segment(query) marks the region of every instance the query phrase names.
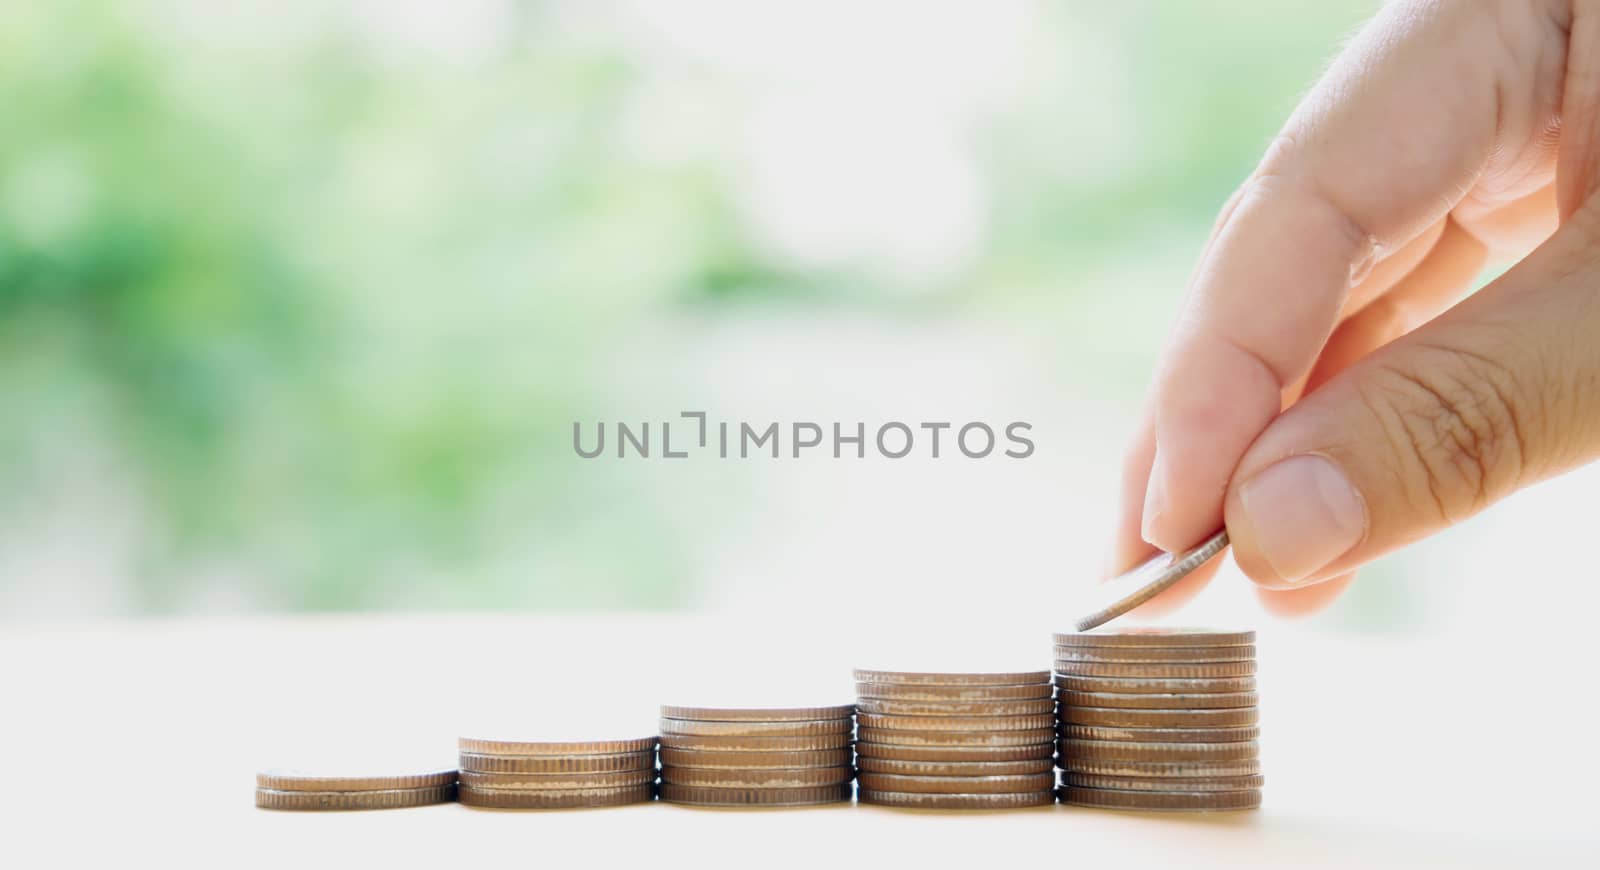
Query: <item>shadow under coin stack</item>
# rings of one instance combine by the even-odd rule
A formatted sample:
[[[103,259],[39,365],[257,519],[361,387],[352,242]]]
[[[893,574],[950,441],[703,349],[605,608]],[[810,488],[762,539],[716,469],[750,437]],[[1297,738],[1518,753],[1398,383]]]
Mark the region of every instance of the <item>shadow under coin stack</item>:
[[[657,738],[653,736],[624,740],[569,742],[517,742],[460,738],[460,803],[481,808],[516,809],[543,809],[605,807],[650,801],[655,795]]]
[[[313,811],[391,809],[450,802],[456,799],[457,772],[453,770],[428,772],[409,775],[374,776],[321,776],[297,771],[269,770],[256,776],[256,806],[267,809]]]
[[[674,803],[699,806],[790,807],[848,802],[851,796],[853,773],[850,748],[854,731],[853,705],[821,707],[783,708],[723,708],[663,706],[661,723],[662,800]]]
[[[1256,809],[1261,802],[1254,632],[1226,632],[1201,629],[1131,628],[1054,635],[1060,722],[1059,763],[1062,768],[1060,793],[1063,803],[1092,807],[1147,811],[1215,811]]]
[[[1009,809],[1053,804],[1052,743],[1055,723],[1048,672],[1000,673],[926,673],[856,670],[858,722],[857,762],[860,803],[907,808],[936,809]]]

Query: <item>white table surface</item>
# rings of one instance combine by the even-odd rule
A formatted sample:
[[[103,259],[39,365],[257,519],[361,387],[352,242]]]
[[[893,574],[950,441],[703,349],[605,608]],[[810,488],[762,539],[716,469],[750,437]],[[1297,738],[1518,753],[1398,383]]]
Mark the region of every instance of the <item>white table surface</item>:
[[[918,813],[852,806],[783,811],[703,810],[659,804],[590,811],[488,812],[453,805],[367,813],[273,813],[252,807],[252,776],[259,768],[317,766],[325,760],[391,758],[413,767],[452,766],[458,735],[550,740],[652,734],[658,703],[845,703],[851,698],[850,666],[989,666],[1028,649],[1023,667],[1049,667],[1049,626],[933,626],[892,636],[852,627],[846,607],[829,620],[807,610],[792,619],[654,615],[320,617],[239,621],[118,623],[0,628],[5,704],[0,736],[13,784],[0,792],[1,854],[27,859],[11,866],[448,866],[801,866],[827,864],[948,867],[1049,866],[1600,866],[1600,753],[1596,749],[1593,640],[1568,634],[1487,644],[1468,636],[1384,642],[1323,637],[1288,625],[1262,630],[1260,648],[1266,802],[1261,812],[1206,815],[1133,814],[1062,807],[1003,813]]]

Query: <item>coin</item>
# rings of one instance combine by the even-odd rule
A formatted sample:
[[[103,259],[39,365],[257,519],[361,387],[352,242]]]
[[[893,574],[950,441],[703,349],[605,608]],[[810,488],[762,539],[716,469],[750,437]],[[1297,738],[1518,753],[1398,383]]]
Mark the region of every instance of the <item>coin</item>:
[[[525,790],[552,791],[619,787],[648,784],[655,781],[656,773],[654,768],[640,770],[582,773],[531,774],[523,773],[486,773],[470,771],[462,771],[460,782],[462,786],[485,790]]]
[[[859,701],[867,699],[942,702],[984,702],[1041,699],[1050,698],[1049,684],[1040,682],[1009,686],[960,686],[906,685],[858,682],[855,686]]]
[[[1047,715],[1055,712],[1055,701],[1049,698],[1035,700],[975,702],[905,701],[863,698],[857,704],[862,713],[918,717],[941,716],[967,716],[982,717],[1036,715]]]
[[[946,810],[994,809],[1000,810],[1052,805],[1056,802],[1054,792],[1049,791],[1003,794],[937,794],[885,791],[876,791],[862,788],[858,794],[858,800],[861,804],[913,809]]]
[[[1258,726],[1182,728],[1126,728],[1111,726],[1096,726],[1067,724],[1062,726],[1060,736],[1070,739],[1125,741],[1157,743],[1199,743],[1255,741],[1261,734]]]
[[[676,706],[662,705],[660,715],[665,718],[707,721],[754,722],[803,721],[848,718],[856,712],[853,704],[819,707],[771,708],[732,708]]]
[[[692,786],[664,783],[661,787],[661,798],[667,802],[712,806],[795,806],[834,803],[850,800],[852,785],[847,782],[839,785],[797,788],[721,788]]]
[[[1143,761],[1062,757],[1059,765],[1067,772],[1116,777],[1120,776],[1146,778],[1223,777],[1255,775],[1260,773],[1260,764],[1257,758],[1252,757],[1233,760],[1209,761],[1147,762]]]
[[[982,777],[1049,773],[1054,767],[1053,759],[1047,756],[1034,759],[1010,761],[935,761],[886,759],[869,756],[859,756],[856,761],[856,768],[861,773],[877,773],[916,776]]]
[[[1183,792],[1234,791],[1261,788],[1265,778],[1258,774],[1215,777],[1150,777],[1106,776],[1068,772],[1063,772],[1061,778],[1063,786],[1132,791],[1168,791]]]
[[[1064,704],[1059,716],[1063,723],[1141,728],[1171,728],[1232,727],[1254,725],[1259,721],[1259,710],[1254,707],[1189,710],[1175,710],[1081,707]]]
[[[1082,646],[1098,648],[1115,647],[1206,647],[1254,645],[1256,638],[1255,631],[1234,631],[1193,627],[1168,627],[1140,626],[1056,634],[1052,638],[1057,646]]]
[[[662,765],[684,768],[755,770],[763,769],[847,767],[851,762],[852,754],[849,748],[832,750],[747,752],[727,751],[697,751],[663,747],[660,753]]]
[[[1012,672],[1006,673],[959,673],[905,672],[856,669],[853,677],[857,682],[878,683],[897,685],[982,686],[1011,686],[1047,682],[1051,675],[1045,671]]]
[[[1257,671],[1255,661],[1199,663],[1100,663],[1064,661],[1058,659],[1055,665],[1057,672],[1064,675],[1123,678],[1154,679],[1209,679],[1251,676]]]
[[[1106,586],[1113,598],[1104,606],[1076,622],[1073,626],[1080,632],[1095,628],[1136,608],[1172,586],[1227,547],[1229,541],[1227,531],[1223,529],[1198,545],[1182,553],[1161,553],[1135,568],[1109,581]]]
[[[604,807],[652,801],[656,791],[655,785],[638,785],[614,788],[577,789],[543,792],[538,791],[482,790],[461,786],[458,798],[463,805],[482,808],[513,809],[559,809]]]
[[[1257,682],[1253,676],[1198,679],[1095,677],[1059,674],[1054,679],[1054,685],[1061,689],[1075,691],[1132,694],[1187,694],[1255,692]]]
[[[1093,692],[1076,692],[1058,689],[1057,696],[1064,706],[1096,707],[1100,708],[1190,710],[1194,709],[1255,707],[1258,703],[1258,695],[1253,692],[1228,692],[1181,694],[1148,694]]]
[[[553,774],[566,773],[590,773],[655,769],[657,754],[653,751],[622,753],[607,755],[554,756],[499,756],[468,753],[460,753],[461,770],[488,773]]]
[[[1152,811],[1227,811],[1259,808],[1261,801],[1261,790],[1255,789],[1234,791],[1180,792],[1163,792],[1081,788],[1069,786],[1059,789],[1062,803],[1104,808]]]
[[[1058,742],[1058,752],[1062,759],[1084,758],[1104,760],[1157,761],[1228,761],[1257,758],[1259,748],[1256,740],[1227,743],[1157,743],[1063,739]]]
[[[867,742],[858,742],[856,746],[858,766],[865,758],[875,758],[895,760],[941,762],[993,762],[1029,760],[1052,757],[1054,749],[1053,743],[1016,746],[947,746],[901,745]]]
[[[859,739],[868,742],[904,745],[941,746],[1018,746],[1048,743],[1055,735],[1054,727],[1026,730],[973,732],[969,731],[940,731],[884,729],[862,726],[858,732]]]
[[[822,768],[764,769],[721,769],[662,767],[662,782],[680,785],[729,788],[795,788],[827,786],[850,782],[854,777],[854,771],[849,765]]]
[[[701,751],[763,752],[768,751],[810,751],[848,748],[853,741],[850,733],[791,736],[737,736],[668,734],[661,737],[661,747]]]
[[[858,778],[860,787],[867,790],[924,793],[959,794],[1017,793],[1048,790],[1055,785],[1054,773],[1047,772],[1035,774],[989,776],[938,776],[862,773]]]
[[[659,725],[662,735],[738,736],[803,736],[837,734],[851,731],[854,723],[851,719],[765,722],[739,721],[735,722],[686,720],[662,718]]]
[[[1070,661],[1112,663],[1194,663],[1248,661],[1255,658],[1255,647],[1251,645],[1206,647],[1114,647],[1064,646],[1057,645],[1053,650],[1057,661]]]
[[[325,776],[285,769],[272,769],[256,774],[256,787],[264,789],[282,791],[316,791],[331,792],[386,791],[449,786],[457,782],[457,771],[453,769],[388,776]]]
[[[583,755],[610,755],[654,750],[657,745],[657,736],[620,740],[561,742],[527,742],[488,740],[473,738],[459,738],[459,751],[465,753],[504,756],[560,756]]]
[[[862,713],[857,716],[861,727],[904,730],[988,732],[997,731],[1014,731],[1051,728],[1056,723],[1054,714],[977,717],[904,716]]]
[[[256,807],[277,810],[322,811],[388,809],[411,807],[450,802],[456,798],[457,787],[453,784],[419,788],[349,791],[316,791],[258,788],[254,791]]]

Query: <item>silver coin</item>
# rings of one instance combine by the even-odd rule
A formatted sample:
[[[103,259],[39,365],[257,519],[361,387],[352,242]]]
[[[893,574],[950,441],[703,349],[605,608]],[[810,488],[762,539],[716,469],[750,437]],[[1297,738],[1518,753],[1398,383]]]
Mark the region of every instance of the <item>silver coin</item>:
[[[1130,611],[1169,588],[1226,548],[1230,540],[1225,528],[1190,550],[1180,553],[1162,553],[1107,583],[1106,588],[1115,598],[1109,603],[1087,616],[1076,621],[1074,626],[1077,631],[1088,631]]]

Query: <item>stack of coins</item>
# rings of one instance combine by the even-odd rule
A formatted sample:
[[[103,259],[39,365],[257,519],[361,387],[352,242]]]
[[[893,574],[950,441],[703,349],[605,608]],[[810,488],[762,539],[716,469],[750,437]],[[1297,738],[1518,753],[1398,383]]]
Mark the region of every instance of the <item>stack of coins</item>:
[[[857,685],[858,732],[857,753],[859,801],[864,804],[931,809],[1007,809],[1053,804],[1052,742],[1056,730],[1049,672],[977,673],[919,673],[857,669],[854,674]]]
[[[850,801],[852,786],[851,746],[854,730],[853,705],[821,707],[779,708],[728,708],[665,706],[661,707],[661,796],[664,801],[698,806],[802,806]]]
[[[1054,635],[1060,726],[1061,799],[1064,803],[1094,807],[1151,811],[1210,811],[1255,809],[1261,801],[1254,631],[1232,632],[1201,629],[1133,628]]]
[[[296,771],[272,770],[257,774],[255,798],[257,807],[280,810],[356,810],[401,808],[449,802],[456,800],[457,772],[452,769],[405,775],[375,776],[324,776]]]
[[[569,742],[521,742],[460,738],[460,803],[474,807],[508,809],[546,809],[614,806],[649,801],[655,796],[657,738],[653,736],[621,740]]]

